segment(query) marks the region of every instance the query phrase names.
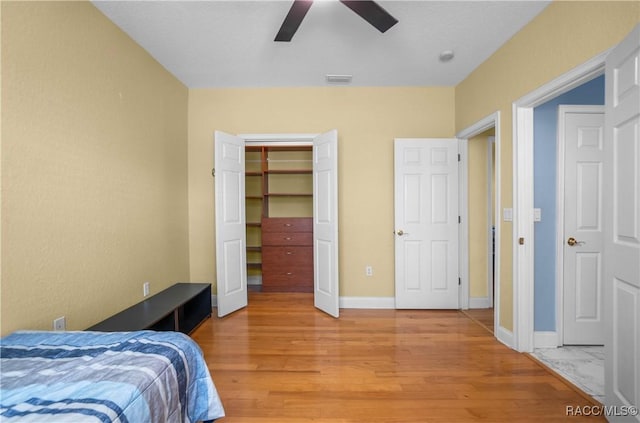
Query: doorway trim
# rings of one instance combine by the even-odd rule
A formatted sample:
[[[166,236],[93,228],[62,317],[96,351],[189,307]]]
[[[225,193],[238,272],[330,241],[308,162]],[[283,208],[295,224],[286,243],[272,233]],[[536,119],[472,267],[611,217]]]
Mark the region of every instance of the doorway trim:
[[[278,146],[313,146],[313,140],[320,134],[308,133],[274,133],[276,134],[268,133],[256,134],[250,133],[248,134],[238,134],[237,136],[244,139],[245,147]],[[256,284],[254,279],[251,281],[247,275],[247,285],[261,285],[261,276],[260,279],[260,283]]]
[[[462,156],[462,166],[460,182],[460,214],[462,222],[460,229],[460,236],[459,263],[461,283],[461,309],[468,309],[470,288],[469,283],[469,259],[468,210],[467,149],[468,139],[478,135],[494,127],[495,133],[495,163],[494,172],[495,188],[494,209],[497,217],[501,202],[501,155],[500,140],[501,124],[500,111],[497,111],[459,132],[456,136],[460,140]],[[495,277],[494,282],[495,286],[494,307],[494,335],[499,341],[513,348],[513,338],[511,332],[500,326],[500,265],[501,257],[500,238],[501,228],[500,219],[496,218],[495,227]]]
[[[289,146],[293,144],[298,145],[312,145],[313,140],[319,135],[319,133],[289,134],[288,133],[274,134],[268,133],[270,134],[238,134],[237,136],[244,139],[246,146],[261,146],[265,145],[274,146]]]
[[[514,321],[513,325],[514,349],[523,352],[532,352],[534,347],[534,223],[533,176],[533,109],[538,106],[562,94],[599,76],[604,73],[605,59],[611,49],[608,49],[589,60],[517,100],[512,103],[513,135],[513,237],[512,241],[513,257],[513,297]]]
[[[496,161],[494,156],[496,151],[495,146],[495,136],[489,136],[487,140],[487,182],[487,225],[486,229],[487,237],[487,251],[488,255],[487,278],[487,294],[489,307],[495,307],[494,295],[495,293],[495,276],[496,272],[495,263],[495,250],[496,246],[495,229],[497,221],[496,205],[492,203],[496,189],[494,177]]]
[[[249,133],[244,134],[238,134],[237,136],[244,139],[245,147],[254,146],[254,147],[267,146],[289,146],[293,145],[298,146],[313,146],[313,140],[320,134],[308,133],[274,133],[276,134],[268,133],[257,134]],[[247,275],[247,284],[250,285],[261,285],[261,276],[259,284],[256,283],[256,279],[251,279],[251,281]]]

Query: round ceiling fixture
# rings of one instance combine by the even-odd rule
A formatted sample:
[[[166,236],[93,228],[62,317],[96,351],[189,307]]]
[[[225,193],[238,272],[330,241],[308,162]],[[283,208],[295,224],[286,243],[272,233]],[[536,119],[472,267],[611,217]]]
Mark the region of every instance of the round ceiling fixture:
[[[453,51],[451,50],[445,50],[441,52],[439,56],[439,60],[444,63],[451,61],[454,57],[455,55]]]

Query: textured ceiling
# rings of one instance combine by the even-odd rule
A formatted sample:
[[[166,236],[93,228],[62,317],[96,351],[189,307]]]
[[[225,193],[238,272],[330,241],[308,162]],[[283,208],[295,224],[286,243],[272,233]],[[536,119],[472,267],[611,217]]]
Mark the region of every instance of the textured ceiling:
[[[450,86],[458,83],[547,6],[549,1],[384,1],[377,2],[400,21],[383,35],[345,6],[337,1],[315,1],[291,42],[277,43],[272,41],[291,5],[292,1],[121,1],[110,0],[93,2],[104,14],[127,33],[178,79],[191,88],[228,87],[324,86],[326,74],[353,74],[352,85],[363,86]],[[442,50],[454,50],[455,59],[442,64],[437,58]]]

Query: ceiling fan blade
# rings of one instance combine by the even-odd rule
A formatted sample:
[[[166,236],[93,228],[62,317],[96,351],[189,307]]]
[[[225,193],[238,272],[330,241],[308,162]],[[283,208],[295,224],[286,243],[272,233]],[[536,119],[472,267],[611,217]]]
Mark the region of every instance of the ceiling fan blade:
[[[383,33],[396,24],[398,21],[383,8],[374,1],[362,0],[339,0],[345,5],[372,25],[381,32]]]
[[[295,0],[283,22],[281,27],[276,36],[274,41],[279,42],[277,41],[289,42],[297,30],[312,4],[314,2],[310,0]]]

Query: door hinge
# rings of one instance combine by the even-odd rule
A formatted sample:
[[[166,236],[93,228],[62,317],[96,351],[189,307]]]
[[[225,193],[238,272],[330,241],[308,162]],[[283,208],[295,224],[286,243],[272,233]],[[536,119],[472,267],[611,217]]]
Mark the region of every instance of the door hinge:
[[[461,162],[461,154],[458,154],[458,162]]]
[[[460,225],[461,221],[461,216],[458,216],[458,222]]]
[[[459,287],[461,284],[461,278],[460,277],[458,278],[459,282]]]
[[[211,174],[213,178],[214,176],[215,178],[215,168],[212,168]]]

